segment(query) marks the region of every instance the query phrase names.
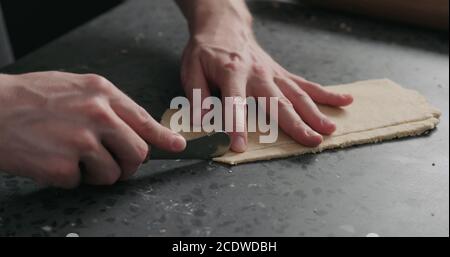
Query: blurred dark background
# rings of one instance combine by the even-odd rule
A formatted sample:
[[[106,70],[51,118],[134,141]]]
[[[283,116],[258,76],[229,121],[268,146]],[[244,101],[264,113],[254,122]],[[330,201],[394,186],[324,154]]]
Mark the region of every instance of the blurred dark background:
[[[41,1],[19,0],[0,0],[6,25],[9,33],[9,37],[14,55],[16,59],[21,57],[67,32],[92,19],[119,4],[125,0],[114,0],[74,1],[61,1],[51,0]]]
[[[0,0],[0,4],[2,8],[10,43],[14,57],[18,59],[84,23],[113,8],[126,0],[96,0],[92,1],[48,0],[31,1],[27,0]],[[378,19],[394,21],[440,31],[448,35],[449,0],[443,0],[265,0],[297,3],[317,7],[331,9]],[[0,57],[10,59],[3,64],[11,62],[11,57],[3,57],[9,55],[9,46],[6,51],[3,41],[3,51],[0,51]],[[0,34],[4,33],[0,27]],[[0,47],[2,42],[0,37]]]

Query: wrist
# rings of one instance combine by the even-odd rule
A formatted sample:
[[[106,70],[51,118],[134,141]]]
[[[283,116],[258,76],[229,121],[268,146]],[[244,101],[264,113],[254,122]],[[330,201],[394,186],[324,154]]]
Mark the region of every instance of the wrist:
[[[5,87],[10,84],[12,77],[12,75],[4,74],[0,73],[0,87]]]
[[[0,84],[2,80],[3,81],[9,77],[10,76],[12,76],[7,74],[1,73],[0,74]]]
[[[219,33],[223,31],[228,33],[230,29],[237,28],[242,31],[252,32],[252,17],[246,5],[244,0],[222,0],[218,1],[204,0],[180,0],[183,1],[189,1],[189,4],[183,8],[189,25],[189,29],[192,36],[200,34],[213,32],[215,33]]]
[[[9,98],[14,91],[15,85],[18,84],[17,77],[19,76],[17,75],[0,74],[0,104],[2,103],[6,103]]]

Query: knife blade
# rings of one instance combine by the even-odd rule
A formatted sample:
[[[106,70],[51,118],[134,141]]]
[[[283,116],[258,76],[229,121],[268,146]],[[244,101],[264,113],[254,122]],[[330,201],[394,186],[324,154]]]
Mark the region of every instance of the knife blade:
[[[201,137],[195,138],[187,141],[186,147],[184,151],[177,153],[168,152],[152,146],[148,157],[147,158],[146,163],[148,160],[169,159],[200,159],[204,160],[211,159],[215,157],[221,156],[227,152],[230,148],[231,143],[231,139],[229,135],[225,132],[219,131],[221,132],[214,132]]]

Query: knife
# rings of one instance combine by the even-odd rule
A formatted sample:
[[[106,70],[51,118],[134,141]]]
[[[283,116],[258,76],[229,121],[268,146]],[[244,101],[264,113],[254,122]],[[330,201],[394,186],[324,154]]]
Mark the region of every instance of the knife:
[[[229,135],[225,132],[219,131],[221,132],[214,132],[201,137],[195,138],[187,141],[187,145],[184,151],[178,153],[174,153],[166,151],[156,148],[152,146],[149,155],[144,163],[148,162],[149,160],[180,159],[200,159],[205,160],[224,155],[225,153],[229,151],[231,143],[231,139]]]

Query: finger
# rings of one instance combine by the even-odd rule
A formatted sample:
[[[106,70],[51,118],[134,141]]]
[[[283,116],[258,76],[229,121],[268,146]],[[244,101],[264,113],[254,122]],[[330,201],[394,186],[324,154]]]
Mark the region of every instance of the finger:
[[[181,79],[185,93],[191,104],[191,115],[193,123],[195,126],[201,125],[202,118],[208,111],[208,109],[202,109],[202,104],[205,98],[209,97],[211,95],[208,84],[203,71],[199,58],[184,58],[181,75]],[[200,91],[200,95],[194,94],[195,90]],[[193,118],[199,116],[200,120],[195,119]]]
[[[278,97],[278,117],[274,117],[278,124],[281,129],[290,136],[296,141],[303,145],[307,146],[312,147],[319,145],[322,141],[322,136],[316,132],[311,129],[301,118],[297,113],[294,108],[292,104],[283,94],[277,86],[273,81],[268,81],[262,85],[252,94],[259,97],[265,97],[268,99],[271,97]]]
[[[134,174],[147,157],[149,149],[148,145],[142,138],[111,110],[111,128],[104,128],[100,133],[101,142],[112,155],[120,166],[122,172],[121,174],[121,178],[127,178]]]
[[[120,96],[110,102],[111,106],[116,114],[144,140],[149,144],[154,145],[161,149],[174,152],[179,152],[184,150],[186,146],[186,140],[180,135],[163,126],[153,119],[147,111],[121,92],[120,91]]]
[[[121,168],[109,153],[100,143],[97,150],[82,154],[81,159],[84,169],[83,178],[83,182],[93,185],[111,185],[117,182],[117,181],[121,176]]]
[[[339,107],[344,106],[350,105],[353,101],[353,97],[349,94],[342,94],[331,92],[327,90],[323,87],[316,83],[308,81],[298,76],[291,74],[290,78],[300,86],[315,102],[326,105]]]
[[[80,184],[81,180],[81,176],[79,166],[77,161],[63,158],[55,157],[50,157],[45,160],[45,163],[40,163],[42,164],[34,167],[42,172],[42,177],[37,181],[43,182],[46,184],[56,187],[67,189],[71,189],[75,188]]]
[[[292,80],[284,78],[278,77],[275,78],[275,82],[279,87],[283,94],[290,100],[293,105],[295,110],[308,125],[313,129],[319,133],[329,135],[333,133],[336,129],[336,125],[327,117],[323,114],[321,112],[317,106],[309,96],[308,94],[295,84]]]
[[[236,152],[246,152],[248,145],[247,133],[246,114],[246,107],[245,103],[246,95],[246,87],[247,79],[245,76],[238,74],[228,74],[225,78],[223,83],[221,87],[221,93],[224,106],[225,118],[225,123],[229,122],[232,126],[232,131],[230,132],[227,130],[231,137],[231,149]],[[233,115],[233,119],[231,120],[228,115],[231,113]],[[226,105],[228,100],[229,105]]]
[[[31,177],[37,184],[44,186],[51,186],[68,189],[76,188],[80,183],[81,178],[78,164],[79,160],[78,155],[73,146],[67,141],[67,137],[73,137],[73,134],[66,135],[63,133],[69,130],[60,131],[61,127],[52,126],[46,129],[46,133],[54,133],[52,138],[47,136],[50,134],[35,137],[38,143],[34,149],[25,150],[14,158],[9,158],[5,171],[9,170],[14,171],[16,175],[20,176]],[[56,130],[60,133],[55,134]],[[14,167],[9,169],[7,167]]]

